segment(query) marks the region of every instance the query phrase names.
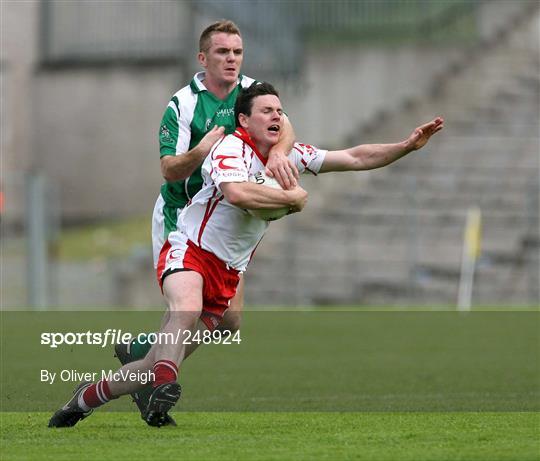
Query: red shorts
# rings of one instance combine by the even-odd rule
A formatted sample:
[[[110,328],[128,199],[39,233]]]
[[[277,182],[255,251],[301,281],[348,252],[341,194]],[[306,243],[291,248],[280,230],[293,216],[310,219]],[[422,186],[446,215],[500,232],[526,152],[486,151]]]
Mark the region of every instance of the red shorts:
[[[200,318],[211,331],[217,327],[223,318],[224,313],[229,306],[231,300],[235,295],[239,280],[239,271],[230,268],[212,253],[200,248],[179,232],[173,232],[165,243],[160,253],[157,270],[157,278],[161,289],[165,276],[183,270],[191,270],[200,274],[203,279],[203,304]]]

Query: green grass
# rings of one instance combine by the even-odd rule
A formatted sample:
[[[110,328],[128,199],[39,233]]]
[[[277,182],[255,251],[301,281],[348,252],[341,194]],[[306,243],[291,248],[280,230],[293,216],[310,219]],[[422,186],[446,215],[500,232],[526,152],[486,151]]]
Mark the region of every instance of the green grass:
[[[55,460],[117,460],[121,459],[242,460],[416,460],[538,460],[540,447],[538,440],[539,418],[538,413],[250,413],[175,413],[179,427],[158,429],[147,427],[134,413],[97,413],[72,429],[49,429],[45,427],[50,414],[44,413],[2,413],[2,460],[50,459]]]
[[[58,259],[66,261],[87,260],[128,256],[135,246],[147,246],[151,235],[151,223],[148,217],[144,216],[115,222],[107,222],[63,230],[58,243]]]
[[[373,312],[337,311],[245,312],[240,344],[204,346],[182,365],[181,379],[184,389],[183,411],[477,411],[540,411],[539,379],[540,375],[539,312],[475,312],[468,314],[453,312]],[[65,369],[99,373],[118,367],[110,346],[86,345],[64,345],[55,349],[39,344],[42,332],[103,332],[110,328],[135,334],[156,329],[160,322],[161,312],[3,312],[2,317],[1,345],[3,355],[1,408],[5,411],[46,411],[61,403],[77,383],[70,381],[48,384],[40,382],[40,370],[47,369],[58,374]],[[109,406],[112,411],[128,410],[130,406],[127,399],[119,399]]]
[[[109,221],[62,229],[57,240],[51,243],[50,252],[53,259],[61,261],[91,261],[122,257],[126,257],[133,253],[136,249],[144,247],[150,251],[151,223],[147,215],[119,221]],[[3,258],[12,258],[23,257],[27,251],[26,240],[22,237],[11,236],[3,244]]]
[[[154,330],[160,322],[160,312],[3,312],[1,325],[1,385],[2,459],[151,459],[158,449],[161,459],[330,460],[349,459],[390,460],[540,460],[540,385],[539,312],[391,312],[326,310],[293,312],[245,312],[241,345],[206,345],[182,365],[180,379],[184,394],[176,409],[179,428],[149,428],[140,420],[128,398],[117,399],[72,429],[52,430],[45,427],[53,411],[66,401],[76,382],[40,383],[40,369],[94,371],[117,367],[110,347],[72,345],[52,349],[39,343],[41,332],[102,332],[111,327],[135,333]]]

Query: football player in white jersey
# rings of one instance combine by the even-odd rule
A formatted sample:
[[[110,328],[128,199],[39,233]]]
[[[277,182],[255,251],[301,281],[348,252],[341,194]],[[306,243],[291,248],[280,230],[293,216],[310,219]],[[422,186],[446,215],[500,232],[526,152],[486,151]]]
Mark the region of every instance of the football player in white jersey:
[[[283,125],[283,112],[278,93],[270,84],[261,83],[242,90],[236,101],[235,109],[237,129],[234,134],[225,136],[214,145],[203,165],[204,186],[180,215],[180,230],[171,233],[161,253],[157,274],[170,311],[159,333],[182,338],[182,333],[215,329],[236,291],[240,273],[246,270],[254,250],[267,229],[269,224],[250,214],[247,210],[289,207],[292,213],[301,211],[306,204],[307,192],[299,186],[286,190],[275,189],[248,181],[249,175],[263,168],[270,148],[276,143]],[[443,119],[439,117],[416,128],[404,141],[391,144],[368,144],[337,151],[324,151],[309,145],[296,144],[289,156],[300,172],[315,174],[336,171],[358,171],[383,167],[424,146],[432,135],[443,129]],[[123,374],[154,371],[153,390],[145,417],[149,424],[159,426],[163,424],[168,411],[179,399],[178,370],[186,354],[186,346],[182,341],[174,342],[167,341],[155,344],[143,360],[130,363],[120,369]],[[138,390],[143,384],[132,381],[108,381],[103,380],[93,384],[82,384],[73,397],[50,421],[56,426],[72,425],[108,400]]]
[[[159,136],[161,172],[165,180],[155,204],[152,219],[152,242],[154,265],[156,269],[160,252],[170,232],[177,230],[178,216],[182,210],[202,187],[201,166],[211,147],[224,134],[229,134],[235,131],[234,103],[240,90],[253,84],[255,80],[240,73],[243,60],[243,42],[239,28],[230,20],[221,20],[210,25],[200,34],[198,59],[203,71],[196,74],[190,83],[175,93],[167,105],[160,125]],[[284,128],[281,132],[280,142],[275,145],[269,155],[268,172],[286,188],[294,187],[298,173],[286,157],[294,142],[294,131],[286,118]],[[135,338],[128,344],[115,345],[115,353],[122,364],[141,359],[146,355],[150,348],[151,338],[147,335]],[[240,327],[243,304],[243,278],[219,328],[235,333]],[[143,413],[146,409],[151,391],[150,387],[133,394],[133,400]],[[174,424],[174,420],[170,416],[167,423]]]

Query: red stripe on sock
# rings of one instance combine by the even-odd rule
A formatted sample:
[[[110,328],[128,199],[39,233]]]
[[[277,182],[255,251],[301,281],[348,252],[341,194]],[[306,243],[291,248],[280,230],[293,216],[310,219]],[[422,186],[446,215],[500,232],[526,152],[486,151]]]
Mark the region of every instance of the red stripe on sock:
[[[174,362],[167,360],[156,361],[153,367],[155,377],[153,387],[156,387],[162,384],[176,381],[178,374],[178,368]]]
[[[96,408],[108,402],[112,397],[108,384],[106,380],[102,380],[97,383],[90,385],[84,392],[82,397],[87,406],[91,408]]]

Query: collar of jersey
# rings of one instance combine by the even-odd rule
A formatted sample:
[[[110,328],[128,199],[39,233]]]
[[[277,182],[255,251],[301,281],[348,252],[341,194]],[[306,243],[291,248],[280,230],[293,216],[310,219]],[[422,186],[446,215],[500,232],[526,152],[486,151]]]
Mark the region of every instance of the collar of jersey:
[[[195,74],[190,84],[191,90],[195,93],[199,93],[205,91],[209,92],[208,91],[203,82],[205,75],[205,73],[206,72],[202,71]],[[244,77],[240,73],[238,80],[239,85]]]
[[[268,159],[262,155],[257,148],[254,143],[250,136],[245,129],[241,127],[237,127],[233,135],[245,142],[253,151],[257,156],[265,167]]]

